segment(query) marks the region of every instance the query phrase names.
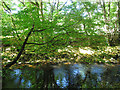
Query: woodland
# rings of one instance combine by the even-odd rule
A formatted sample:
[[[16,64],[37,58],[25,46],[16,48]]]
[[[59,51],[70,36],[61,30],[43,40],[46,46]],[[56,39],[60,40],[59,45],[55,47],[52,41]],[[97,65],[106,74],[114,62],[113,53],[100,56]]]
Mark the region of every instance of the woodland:
[[[1,14],[1,23],[2,35],[0,36],[1,40],[1,50],[2,62],[0,62],[2,64],[1,71],[2,74],[2,68],[4,72],[8,69],[16,68],[20,68],[26,66],[33,68],[37,68],[41,65],[56,65],[62,63],[66,64],[77,63],[93,63],[111,65],[113,64],[117,66],[120,62],[120,2],[106,2],[103,0],[98,1],[100,2],[86,2],[79,0],[50,0],[46,1],[42,0],[28,0],[28,2],[24,2],[23,0],[18,0],[16,3],[11,0],[4,0],[0,2],[2,10],[0,10]]]

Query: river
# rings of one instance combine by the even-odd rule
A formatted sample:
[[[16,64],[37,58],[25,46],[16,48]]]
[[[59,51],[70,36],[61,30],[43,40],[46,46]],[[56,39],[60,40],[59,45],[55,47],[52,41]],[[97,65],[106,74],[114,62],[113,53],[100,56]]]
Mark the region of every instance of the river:
[[[7,72],[6,76],[3,78],[2,83],[3,81],[2,86],[4,88],[120,88],[120,65],[113,65],[95,64],[82,64],[78,63],[80,64],[72,64],[64,65],[66,64],[52,65],[47,65],[41,68],[34,68],[28,67],[26,66],[20,69],[13,69]]]

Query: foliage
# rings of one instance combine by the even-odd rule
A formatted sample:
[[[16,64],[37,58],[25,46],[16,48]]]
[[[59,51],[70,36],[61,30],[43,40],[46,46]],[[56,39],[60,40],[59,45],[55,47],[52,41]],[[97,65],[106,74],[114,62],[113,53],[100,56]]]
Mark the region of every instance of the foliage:
[[[54,3],[48,2],[21,2],[18,4],[12,3],[12,1],[9,1],[9,3],[5,1],[2,2],[3,10],[1,11],[2,13],[2,36],[13,36],[13,38],[6,39],[5,37],[3,40],[3,45],[10,46],[15,46],[16,51],[17,49],[19,52],[28,34],[33,26],[34,24],[34,29],[30,36],[25,44],[25,54],[27,50],[30,53],[34,53],[34,54],[46,56],[50,57],[54,57],[55,55],[53,54],[57,53],[58,55],[58,50],[61,49],[67,48],[69,46],[76,48],[83,47],[90,47],[95,48],[98,46],[107,46],[109,45],[108,41],[111,40],[107,35],[108,32],[114,30],[114,32],[118,32],[118,23],[116,23],[117,19],[116,12],[117,14],[117,10],[116,2],[110,2],[112,3],[106,2],[105,4],[106,12],[104,15],[104,4],[103,2],[99,3],[91,2],[78,2],[76,1],[72,2],[72,0],[70,4],[68,4],[61,2],[52,2]],[[14,5],[20,8],[20,10],[16,13],[11,13],[14,9]],[[106,34],[105,30],[105,27],[107,32]],[[108,6],[111,5],[110,7]]]

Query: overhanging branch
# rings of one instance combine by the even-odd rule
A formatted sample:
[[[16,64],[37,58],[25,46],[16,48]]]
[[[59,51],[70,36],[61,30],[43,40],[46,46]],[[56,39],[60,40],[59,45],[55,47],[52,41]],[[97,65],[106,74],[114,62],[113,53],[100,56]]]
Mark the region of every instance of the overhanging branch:
[[[27,43],[25,44],[30,44],[39,45],[43,45],[53,41],[54,39],[61,35],[67,34],[65,33],[62,34],[60,34],[54,37],[49,41],[44,43],[39,43],[41,44],[37,43]]]
[[[17,56],[12,62],[8,63],[5,67],[7,69],[14,64],[15,64],[20,57],[24,49],[29,37],[31,34],[34,28],[34,25],[33,25],[25,40],[22,46],[20,51]]]
[[[73,33],[71,32],[68,32],[64,33],[58,35],[54,37],[49,41],[44,43],[39,43],[41,44],[37,43],[25,43],[28,44],[41,45],[43,45],[53,41],[54,39],[61,35],[68,34],[66,35],[70,35],[68,33]],[[69,27],[74,25],[78,23],[80,20],[79,21],[75,23],[62,28],[59,29],[61,30],[62,29],[66,29],[66,27]],[[47,29],[43,29],[41,30],[36,30],[32,32],[40,32],[45,30]]]
[[[68,32],[64,33],[57,35],[51,39],[51,40],[44,43],[27,43],[25,44],[30,44],[39,45],[43,45],[53,41],[53,40],[61,35],[65,35],[65,34],[69,35],[69,33],[73,33],[74,32],[72,32]],[[74,33],[78,33],[79,32],[75,32]]]
[[[35,30],[32,32],[40,32],[45,30],[47,29],[43,29],[39,30]]]

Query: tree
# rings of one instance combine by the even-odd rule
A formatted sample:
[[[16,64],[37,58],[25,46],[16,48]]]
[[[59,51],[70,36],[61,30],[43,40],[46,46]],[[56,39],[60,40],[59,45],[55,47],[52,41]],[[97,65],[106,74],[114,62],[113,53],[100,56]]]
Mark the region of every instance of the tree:
[[[118,24],[117,20],[118,22],[117,13],[118,12],[120,11],[118,10],[117,9],[118,5],[117,7],[117,2],[107,2],[101,1],[100,4],[103,11],[104,19],[104,21],[102,21],[106,24],[104,24],[105,26],[103,27],[105,27],[107,31],[108,41],[110,45],[110,46],[114,46],[119,45],[119,40],[117,39],[119,39],[118,35],[119,37],[118,32]]]
[[[118,1],[118,17],[119,29],[119,40],[117,41],[120,41],[120,3]],[[120,44],[120,43],[119,42],[119,44]]]
[[[100,29],[102,23],[104,27],[104,22],[103,24],[101,19],[101,23],[95,23],[99,21],[99,17],[97,16],[102,16],[101,12],[98,11],[98,4],[94,3],[86,2],[74,2],[71,0],[71,4],[67,5],[67,2],[63,3],[58,1],[53,3],[49,2],[44,2],[41,0],[39,2],[36,0],[36,2],[31,2],[33,1],[23,3],[22,1],[18,6],[22,9],[15,14],[8,15],[8,13],[4,13],[7,17],[3,16],[3,21],[6,17],[10,19],[13,26],[11,29],[11,33],[15,32],[14,39],[15,37],[18,42],[14,42],[12,43],[16,43],[16,48],[20,49],[20,50],[16,58],[11,62],[6,65],[7,68],[16,63],[17,62],[24,50],[29,50],[29,53],[32,52],[39,54],[50,56],[54,56],[54,53],[58,52],[58,49],[62,49],[70,45],[74,47],[86,46],[90,46],[90,47],[98,45],[106,45],[106,38],[100,35],[101,34],[105,35],[104,34],[102,29]],[[3,1],[2,3],[3,5],[3,9],[8,11],[12,11],[11,10],[12,7],[9,7],[7,3]],[[3,24],[2,26],[5,27],[4,23],[8,23],[7,22],[6,20]],[[3,29],[3,33],[5,33],[6,32],[4,28]],[[8,33],[7,32],[6,36],[10,34]],[[10,27],[5,28],[8,30],[9,28]],[[80,6],[79,7],[79,8],[76,7]],[[98,27],[100,27],[99,28],[95,28]]]

